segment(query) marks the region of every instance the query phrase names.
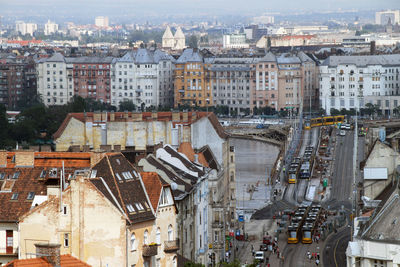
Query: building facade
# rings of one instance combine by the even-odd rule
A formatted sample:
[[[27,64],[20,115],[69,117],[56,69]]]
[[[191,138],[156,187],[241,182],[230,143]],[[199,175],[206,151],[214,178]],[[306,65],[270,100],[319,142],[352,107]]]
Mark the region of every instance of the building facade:
[[[399,65],[400,55],[395,54],[391,55],[355,56],[332,56],[325,60],[320,67],[320,99],[321,107],[326,110],[326,114],[330,114],[332,108],[339,110],[344,109],[348,110],[352,109],[359,110],[366,107],[366,103],[376,104],[387,115],[393,114],[393,109],[399,105],[400,81],[399,82],[400,63]]]

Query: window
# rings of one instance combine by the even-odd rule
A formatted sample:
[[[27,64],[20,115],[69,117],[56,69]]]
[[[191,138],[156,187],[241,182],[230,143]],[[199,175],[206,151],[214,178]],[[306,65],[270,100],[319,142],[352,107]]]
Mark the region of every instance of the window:
[[[27,198],[27,200],[33,200],[35,195],[35,192],[29,192]]]
[[[5,176],[5,173],[0,173],[0,180],[4,180]]]
[[[64,247],[69,247],[69,234],[67,233],[65,234],[64,235]]]
[[[129,213],[131,213],[135,212],[135,211],[132,205],[131,204],[127,204],[126,207],[128,209]]]
[[[157,228],[156,235],[156,243],[160,245],[161,243],[161,233],[160,228]]]
[[[20,172],[15,172],[13,175],[12,179],[18,179],[20,174]]]
[[[131,251],[135,251],[136,249],[136,240],[135,233],[132,233],[131,236],[130,243]]]
[[[169,225],[168,228],[168,241],[172,241],[174,237],[173,234],[173,229],[172,225]]]
[[[145,230],[143,237],[143,242],[146,246],[148,243],[148,230]]]
[[[129,172],[123,172],[122,174],[126,180],[133,179],[133,177],[131,173]]]
[[[63,214],[66,215],[67,215],[67,206],[64,205],[63,208]]]
[[[121,177],[117,172],[116,175],[119,181],[122,181],[122,178]]]
[[[144,210],[144,208],[141,203],[135,203],[136,208],[140,211]]]
[[[13,193],[11,197],[11,200],[18,200],[19,193]]]

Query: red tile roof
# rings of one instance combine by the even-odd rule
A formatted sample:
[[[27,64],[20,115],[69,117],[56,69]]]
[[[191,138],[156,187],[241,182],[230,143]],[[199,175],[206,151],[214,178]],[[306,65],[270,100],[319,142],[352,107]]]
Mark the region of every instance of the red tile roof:
[[[5,267],[50,267],[54,266],[52,265],[44,258],[34,258],[32,259],[20,259],[14,260],[5,265]],[[60,263],[61,267],[90,267],[92,266],[68,254],[65,255],[61,255],[60,258]]]
[[[151,203],[155,211],[157,210],[158,204],[160,197],[161,191],[163,186],[161,182],[157,173],[155,172],[140,172],[141,176]]]
[[[179,147],[178,150],[178,152],[182,153],[187,156],[190,161],[194,162],[195,160],[195,153],[190,142],[182,142]]]

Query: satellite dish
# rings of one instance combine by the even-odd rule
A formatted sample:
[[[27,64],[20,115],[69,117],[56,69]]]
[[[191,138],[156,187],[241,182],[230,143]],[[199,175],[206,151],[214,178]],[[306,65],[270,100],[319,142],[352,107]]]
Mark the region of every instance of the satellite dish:
[[[172,184],[171,182],[171,186],[172,190],[177,190],[178,186],[174,181]]]

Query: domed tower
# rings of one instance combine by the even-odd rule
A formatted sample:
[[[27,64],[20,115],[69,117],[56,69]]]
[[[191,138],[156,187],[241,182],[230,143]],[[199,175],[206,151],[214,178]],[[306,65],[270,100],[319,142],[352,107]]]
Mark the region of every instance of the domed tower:
[[[174,37],[169,26],[168,25],[163,35],[162,40],[162,47],[164,48],[168,48],[170,49],[174,48],[175,41],[174,43]]]
[[[174,49],[177,50],[182,50],[186,47],[185,44],[185,36],[182,31],[180,27],[178,27],[176,33],[175,31],[174,40]]]

